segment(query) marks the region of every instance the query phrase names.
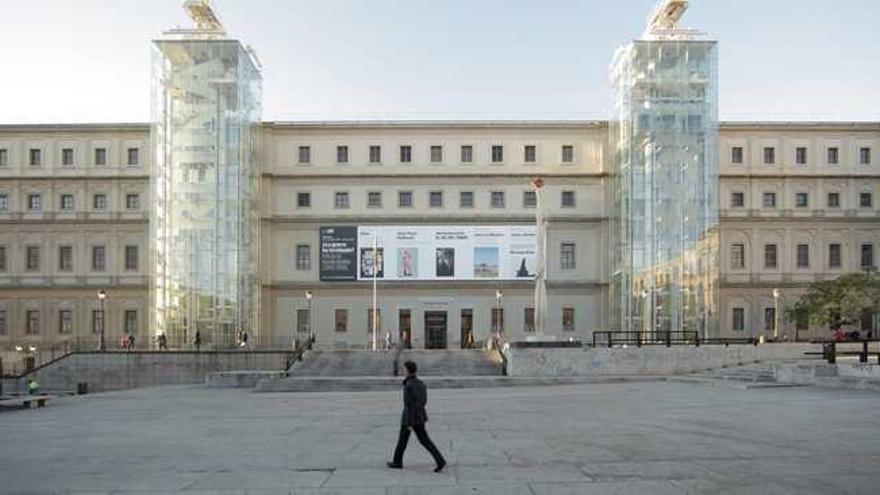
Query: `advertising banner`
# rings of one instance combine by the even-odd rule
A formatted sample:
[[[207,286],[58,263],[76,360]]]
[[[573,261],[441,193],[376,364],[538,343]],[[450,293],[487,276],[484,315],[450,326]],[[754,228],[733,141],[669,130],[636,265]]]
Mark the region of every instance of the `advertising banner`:
[[[320,227],[320,252],[319,275],[321,281],[352,281],[357,280],[358,255],[357,250],[358,228],[353,226],[344,226],[340,227]]]

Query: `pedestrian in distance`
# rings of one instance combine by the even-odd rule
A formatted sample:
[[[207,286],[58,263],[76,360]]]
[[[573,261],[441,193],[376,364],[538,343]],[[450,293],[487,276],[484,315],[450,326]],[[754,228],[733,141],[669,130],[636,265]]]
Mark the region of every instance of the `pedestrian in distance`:
[[[129,334],[128,339],[128,350],[131,351],[135,349],[135,337],[133,334]]]
[[[201,342],[201,338],[200,333],[201,332],[197,331],[194,338],[193,343],[194,346],[196,351],[200,351]]]
[[[416,375],[418,367],[414,361],[407,361],[403,364],[406,371],[406,377],[402,384],[403,390],[403,400],[404,404],[398,441],[392,461],[387,463],[388,467],[394,469],[403,469],[403,456],[412,430],[421,444],[432,456],[436,464],[434,472],[440,473],[446,465],[446,461],[429,436],[425,428],[425,424],[428,420],[426,409],[427,397],[427,390],[425,385]]]

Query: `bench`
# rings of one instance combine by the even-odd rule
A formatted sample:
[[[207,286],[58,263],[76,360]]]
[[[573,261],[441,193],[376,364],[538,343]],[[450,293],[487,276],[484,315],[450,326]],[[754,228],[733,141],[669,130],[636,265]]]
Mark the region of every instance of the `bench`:
[[[27,409],[34,408],[45,407],[46,403],[50,400],[50,397],[46,395],[35,395],[33,396],[26,396],[6,397],[0,398],[0,407],[19,407]]]

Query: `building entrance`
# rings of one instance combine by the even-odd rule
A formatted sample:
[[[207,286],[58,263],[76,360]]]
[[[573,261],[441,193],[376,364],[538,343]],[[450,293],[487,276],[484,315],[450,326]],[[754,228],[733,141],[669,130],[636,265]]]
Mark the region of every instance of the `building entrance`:
[[[401,309],[399,312],[399,342],[402,348],[409,349],[412,347],[411,342],[411,332],[412,328],[411,315],[411,310],[407,309]]]
[[[447,349],[447,312],[443,311],[426,311],[424,316],[425,324],[425,349]]]
[[[461,339],[460,344],[462,349],[469,349],[475,347],[475,340],[473,330],[473,309],[461,309]]]

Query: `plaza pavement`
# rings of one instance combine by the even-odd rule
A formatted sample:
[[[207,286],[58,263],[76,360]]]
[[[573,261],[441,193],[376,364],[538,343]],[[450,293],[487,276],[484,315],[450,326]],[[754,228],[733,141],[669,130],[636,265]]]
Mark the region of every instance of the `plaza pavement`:
[[[430,390],[428,430],[451,463],[445,472],[435,475],[430,458],[412,437],[403,472],[386,469],[399,425],[399,392],[283,394],[185,386],[165,387],[62,398],[39,410],[0,410],[0,493],[94,492],[189,493],[422,494],[440,494],[739,493],[878,493],[880,482],[880,397],[877,393],[807,388],[737,390],[680,383],[659,382],[489,389]]]

